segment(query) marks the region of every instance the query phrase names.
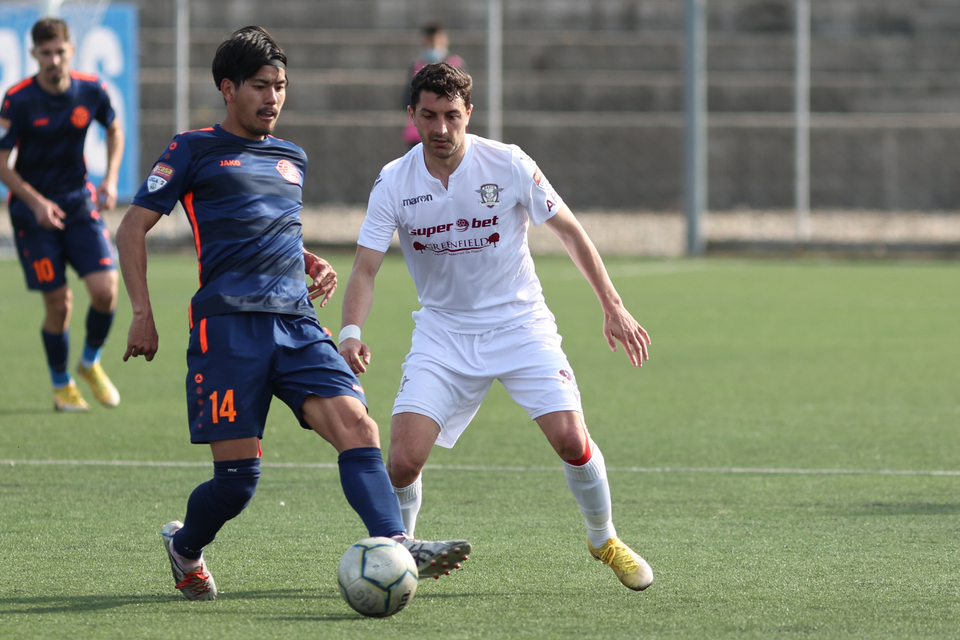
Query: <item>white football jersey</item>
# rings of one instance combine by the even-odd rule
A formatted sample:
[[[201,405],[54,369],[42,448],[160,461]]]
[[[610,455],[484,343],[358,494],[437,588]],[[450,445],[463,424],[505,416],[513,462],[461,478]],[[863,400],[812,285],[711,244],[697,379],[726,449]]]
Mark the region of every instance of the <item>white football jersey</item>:
[[[421,144],[383,168],[373,187],[357,244],[386,253],[396,229],[409,271],[415,283],[420,304],[455,332],[481,333],[536,317],[553,317],[545,304],[527,242],[529,220],[538,225],[554,216],[563,202],[535,164],[519,147],[466,134],[464,159],[448,180],[447,188],[427,171]]]

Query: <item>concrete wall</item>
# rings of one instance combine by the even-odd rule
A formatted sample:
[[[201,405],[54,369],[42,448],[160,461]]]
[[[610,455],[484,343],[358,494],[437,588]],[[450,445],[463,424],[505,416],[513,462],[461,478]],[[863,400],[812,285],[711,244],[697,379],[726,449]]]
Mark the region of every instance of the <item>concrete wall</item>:
[[[519,144],[539,163],[570,204],[579,209],[678,209],[681,197],[683,1],[677,0],[504,0],[505,140]],[[246,24],[260,24],[272,32],[289,55],[292,84],[277,134],[304,146],[311,159],[305,198],[312,203],[363,203],[380,167],[405,151],[398,134],[406,118],[402,105],[407,66],[419,50],[418,26],[426,19],[442,19],[450,30],[454,51],[463,56],[475,80],[473,132],[486,134],[485,3],[481,0],[193,0],[191,16],[191,126],[206,126],[221,119],[223,107],[208,70],[214,51],[224,36]],[[956,0],[813,0],[812,85],[812,205],[818,208],[960,209],[960,54],[960,3]],[[709,9],[710,205],[711,209],[792,207],[793,0],[710,0]],[[173,133],[174,0],[141,1],[142,167],[150,167]]]

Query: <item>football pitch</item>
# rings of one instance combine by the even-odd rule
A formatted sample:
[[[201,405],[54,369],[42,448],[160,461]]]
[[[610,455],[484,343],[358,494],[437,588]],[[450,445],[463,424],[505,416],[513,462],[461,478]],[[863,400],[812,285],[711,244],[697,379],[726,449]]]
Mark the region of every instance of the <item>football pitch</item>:
[[[274,401],[263,442],[264,468],[256,498],[241,516],[227,524],[205,555],[222,593],[216,602],[187,602],[175,591],[158,533],[161,524],[182,517],[189,491],[212,475],[208,447],[189,445],[184,404],[187,303],[197,284],[196,261],[191,256],[153,255],[148,270],[161,347],[154,361],[121,362],[131,312],[124,292],[103,364],[124,397],[120,407],[75,415],[55,415],[39,339],[40,299],[25,291],[18,263],[0,259],[0,503],[0,638],[444,638],[957,638],[960,631],[960,264],[950,263],[607,259],[607,266],[627,306],[652,336],[651,360],[635,370],[622,352],[610,353],[601,334],[602,316],[593,294],[568,258],[537,258],[538,270],[582,391],[587,422],[606,457],[619,535],[650,561],[657,579],[645,593],[630,592],[587,553],[582,517],[566,487],[560,463],[534,424],[497,384],[455,450],[436,449],[424,474],[424,505],[416,532],[423,537],[467,537],[475,546],[469,562],[451,577],[421,583],[411,606],[391,619],[364,619],[348,608],[336,590],[336,565],[345,548],[367,533],[340,493],[335,450],[299,427],[283,403]],[[374,353],[370,371],[361,378],[384,441],[402,360],[408,347],[416,296],[401,259],[389,255],[377,283],[373,313],[363,332]],[[337,333],[340,301],[353,256],[326,254],[340,274],[341,290],[319,317]],[[87,301],[75,278],[72,367],[79,353]]]

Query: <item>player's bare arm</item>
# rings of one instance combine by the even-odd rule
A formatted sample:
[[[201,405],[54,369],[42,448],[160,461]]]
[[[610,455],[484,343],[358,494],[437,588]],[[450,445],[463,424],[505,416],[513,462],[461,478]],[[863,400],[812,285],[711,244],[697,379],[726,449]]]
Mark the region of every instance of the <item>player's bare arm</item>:
[[[342,328],[354,326],[361,330],[372,307],[375,279],[384,259],[385,253],[364,247],[358,246],[353,267],[345,290],[342,311]],[[358,338],[348,337],[340,340],[339,349],[340,354],[355,373],[359,374],[366,371],[366,367],[371,361],[371,352],[368,346]]]
[[[311,301],[323,295],[323,297],[318,306],[324,307],[334,294],[338,284],[336,272],[328,262],[304,249],[305,273],[310,276],[313,282],[308,288],[308,297]]]
[[[157,212],[132,204],[127,211],[116,233],[116,243],[123,280],[130,299],[133,315],[128,333],[127,347],[123,357],[125,362],[131,357],[143,356],[147,361],[151,361],[158,350],[158,335],[152,311],[147,281],[147,262],[146,235],[155,226],[162,216]]]
[[[107,153],[107,172],[97,189],[97,198],[99,204],[105,211],[117,206],[119,171],[122,160],[125,142],[121,125],[118,117],[107,129],[106,135]]]
[[[45,198],[28,183],[24,181],[18,172],[9,166],[9,157],[12,150],[0,150],[0,179],[14,195],[28,205],[40,226],[50,229],[56,228],[60,230],[64,228],[63,220],[66,215],[56,203]]]
[[[617,351],[617,340],[622,344],[633,366],[642,366],[643,362],[649,359],[648,348],[651,343],[649,334],[633,317],[625,307],[610,279],[601,258],[594,245],[578,221],[567,206],[563,205],[555,216],[547,220],[546,224],[556,233],[567,252],[591,286],[599,300],[604,314],[603,332],[612,351]]]

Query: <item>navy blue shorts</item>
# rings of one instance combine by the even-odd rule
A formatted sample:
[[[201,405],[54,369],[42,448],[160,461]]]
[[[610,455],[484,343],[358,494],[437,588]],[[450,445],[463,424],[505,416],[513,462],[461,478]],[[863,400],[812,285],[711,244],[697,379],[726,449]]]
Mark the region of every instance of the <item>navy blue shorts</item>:
[[[23,201],[17,199],[11,203],[10,214],[17,251],[26,279],[27,289],[47,292],[55,290],[66,284],[66,267],[69,263],[81,278],[93,272],[116,269],[116,265],[109,233],[96,209],[95,192],[89,185],[81,189],[49,198],[59,205],[66,215],[63,229],[46,229],[38,224],[33,213]]]
[[[188,373],[185,381],[191,442],[199,444],[213,441],[263,436],[267,414],[273,396],[278,397],[291,408],[303,428],[310,429],[303,421],[301,407],[310,394],[322,397],[351,396],[366,404],[363,388],[341,356],[329,335],[314,318],[267,313],[235,313],[209,317],[201,320],[192,327],[187,354]]]

